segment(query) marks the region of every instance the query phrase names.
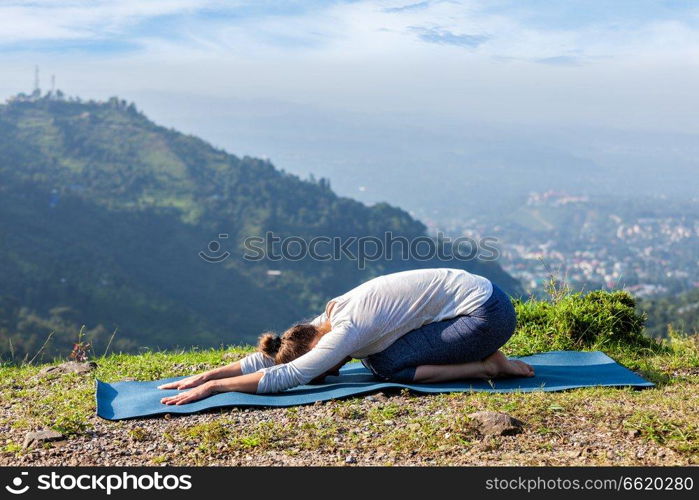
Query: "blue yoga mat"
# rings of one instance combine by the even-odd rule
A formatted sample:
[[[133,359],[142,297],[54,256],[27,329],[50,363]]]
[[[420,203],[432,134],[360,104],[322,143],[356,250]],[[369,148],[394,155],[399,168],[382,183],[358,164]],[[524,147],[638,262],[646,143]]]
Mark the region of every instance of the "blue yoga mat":
[[[125,382],[107,383],[97,380],[96,396],[98,416],[110,420],[116,420],[165,414],[187,414],[222,407],[287,407],[370,393],[389,388],[405,388],[422,393],[437,393],[481,391],[492,392],[513,392],[558,391],[581,387],[602,386],[619,386],[650,387],[654,385],[617,363],[602,352],[555,351],[518,358],[534,366],[536,375],[529,378],[494,379],[490,382],[477,379],[435,384],[404,384],[378,381],[359,363],[353,363],[343,366],[338,377],[328,377],[325,384],[300,386],[277,394],[250,394],[234,392],[217,394],[193,403],[177,406],[169,406],[159,403],[162,397],[178,393],[178,390],[159,390],[156,386],[182,378],[178,377],[146,382]]]

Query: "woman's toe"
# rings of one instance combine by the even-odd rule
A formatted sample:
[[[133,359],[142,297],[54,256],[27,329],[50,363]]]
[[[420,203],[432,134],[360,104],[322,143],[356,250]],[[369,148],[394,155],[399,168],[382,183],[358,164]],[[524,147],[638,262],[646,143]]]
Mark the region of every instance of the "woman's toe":
[[[531,371],[531,367],[522,361],[516,360],[515,361],[517,368],[517,374],[524,376],[530,376]]]

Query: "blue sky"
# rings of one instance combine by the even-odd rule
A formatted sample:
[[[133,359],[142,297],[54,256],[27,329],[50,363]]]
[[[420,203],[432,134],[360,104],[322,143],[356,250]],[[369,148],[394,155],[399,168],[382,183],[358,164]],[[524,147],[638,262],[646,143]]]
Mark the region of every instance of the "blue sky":
[[[539,130],[542,138],[568,129],[580,155],[614,154],[609,163],[637,162],[646,147],[658,158],[665,153],[649,137],[671,134],[699,136],[699,2],[650,0],[377,0],[336,1],[106,0],[0,0],[0,97],[31,90],[35,64],[40,66],[44,90],[54,73],[59,87],[70,95],[103,99],[115,94],[132,101],[158,121],[201,136],[234,152],[271,157],[280,167],[324,175],[323,167],[368,145],[367,129],[375,136],[393,137],[384,144],[384,159],[406,148],[400,137],[439,136],[420,155],[458,151],[461,143],[454,131],[491,130],[491,141],[509,144],[496,130]],[[608,131],[643,134],[643,140],[629,140],[622,146],[602,141],[580,141],[579,129],[592,136]],[[270,119],[276,121],[278,136],[264,135]],[[694,155],[678,146],[672,152],[685,161]],[[412,135],[393,132],[409,124]],[[283,142],[279,135],[294,130]]]

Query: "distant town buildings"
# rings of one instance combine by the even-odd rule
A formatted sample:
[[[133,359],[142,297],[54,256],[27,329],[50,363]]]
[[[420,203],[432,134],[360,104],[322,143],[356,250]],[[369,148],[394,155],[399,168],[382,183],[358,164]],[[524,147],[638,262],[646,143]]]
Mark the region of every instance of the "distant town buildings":
[[[623,287],[641,298],[683,291],[699,285],[699,213],[696,202],[688,201],[689,206],[675,210],[665,210],[660,200],[641,202],[635,207],[622,200],[591,200],[586,196],[579,196],[557,191],[529,194],[522,210],[508,220],[500,218],[495,221],[476,218],[454,224],[450,232],[475,238],[496,237],[501,254],[500,262],[504,269],[520,280],[527,291],[536,294],[544,293],[545,286],[552,273],[575,289],[586,290],[601,288],[618,289]],[[527,226],[528,218],[534,222]]]
[[[573,203],[584,203],[590,200],[585,196],[576,196],[570,195],[564,192],[551,190],[541,193],[534,192],[530,194],[526,202],[526,206],[540,206],[544,205],[561,206]]]

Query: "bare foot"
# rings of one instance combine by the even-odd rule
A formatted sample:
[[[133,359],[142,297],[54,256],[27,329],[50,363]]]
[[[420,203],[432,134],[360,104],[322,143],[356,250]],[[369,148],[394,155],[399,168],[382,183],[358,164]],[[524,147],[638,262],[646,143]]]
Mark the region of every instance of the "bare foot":
[[[521,361],[508,359],[503,353],[498,350],[494,353],[483,360],[484,365],[489,378],[506,377],[530,377],[534,375],[534,371],[531,365]]]

